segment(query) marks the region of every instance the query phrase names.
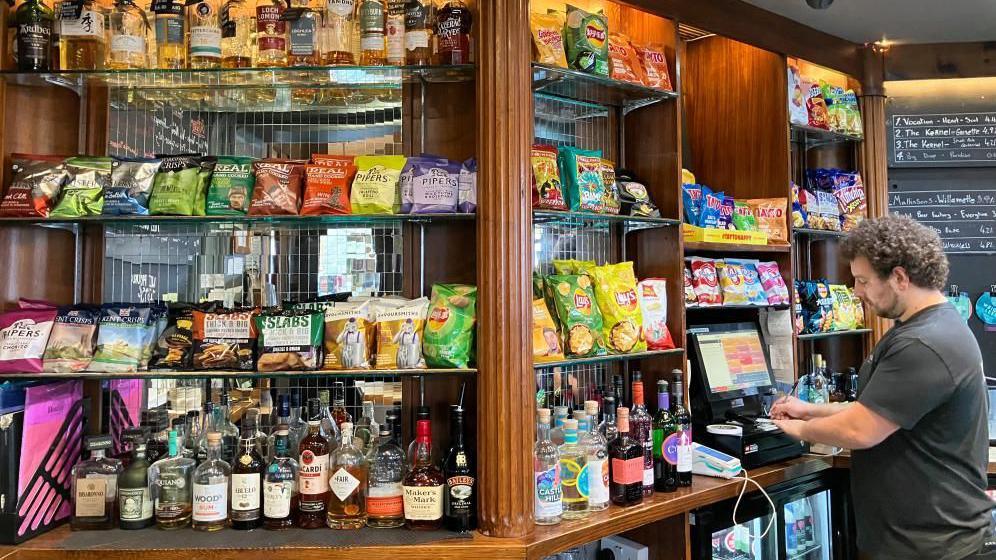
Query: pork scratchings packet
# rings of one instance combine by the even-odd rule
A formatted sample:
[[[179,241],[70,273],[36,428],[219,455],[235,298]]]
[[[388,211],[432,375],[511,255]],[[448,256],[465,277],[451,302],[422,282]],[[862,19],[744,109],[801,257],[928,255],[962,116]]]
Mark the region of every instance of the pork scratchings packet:
[[[219,156],[213,172],[207,193],[205,210],[207,215],[243,215],[247,213],[254,188],[255,178],[253,171],[253,158],[236,156]]]
[[[395,305],[382,300],[377,302],[376,319],[376,348],[375,369],[380,370],[407,369],[422,369],[426,367],[422,352],[424,328],[429,300],[423,297]]]
[[[199,310],[193,311],[193,369],[198,370],[233,370],[250,371],[254,370],[254,358],[257,341],[257,332],[254,318],[259,312],[255,309],[238,309],[208,312]]]
[[[100,311],[100,307],[80,305],[76,306],[60,307],[43,357],[43,371],[57,373],[72,373],[84,371],[89,365],[94,355]]]
[[[149,204],[150,213],[156,215],[175,215],[190,216],[194,215],[195,200],[200,183],[200,156],[195,154],[167,156],[162,158],[161,165],[155,177]]]
[[[147,305],[123,305],[110,304],[102,306],[95,354],[87,369],[92,372],[134,372],[140,369],[142,357],[151,331],[154,327],[151,308]]]
[[[81,157],[69,158],[66,162],[66,168],[69,174],[68,183],[63,187],[61,199],[50,213],[50,217],[58,217],[65,218],[100,215],[103,211],[105,190],[111,185],[111,175],[112,157]]]
[[[475,353],[475,335],[477,286],[458,284],[435,284],[432,288],[429,310],[424,332],[423,353],[427,366],[434,368],[468,368]]]
[[[564,344],[565,355],[569,357],[587,357],[605,354],[602,330],[603,324],[602,315],[596,302],[591,279],[588,275],[553,275],[547,277],[546,282],[552,294]]]
[[[603,319],[603,337],[607,344],[609,351],[613,353],[625,353],[646,351],[646,343],[642,336],[643,321],[637,293],[637,284],[632,261],[626,261],[619,263],[593,267],[591,271],[597,303]]]
[[[258,349],[257,370],[265,372],[315,370],[320,366],[323,344],[324,314],[319,311],[276,310],[264,312],[254,317],[258,333]]]
[[[375,345],[375,331],[373,317],[373,301],[338,303],[325,309],[324,314],[324,363],[322,369],[329,370],[358,369],[370,369],[372,365],[372,355]]]
[[[355,158],[357,172],[351,188],[350,199],[353,214],[398,214],[400,207],[400,194],[399,183],[401,174],[406,162],[405,156],[392,155],[390,156],[359,156]]]
[[[0,372],[23,373],[37,373],[43,371],[43,357],[56,315],[56,308],[47,309],[22,309],[10,311],[0,314]]]
[[[149,215],[149,200],[153,187],[155,177],[161,165],[161,160],[153,158],[115,158],[112,164],[111,184],[109,188],[105,190],[103,211],[103,215]]]
[[[0,203],[0,216],[9,217],[47,217],[55,204],[69,176],[63,156],[12,154],[14,179]]]

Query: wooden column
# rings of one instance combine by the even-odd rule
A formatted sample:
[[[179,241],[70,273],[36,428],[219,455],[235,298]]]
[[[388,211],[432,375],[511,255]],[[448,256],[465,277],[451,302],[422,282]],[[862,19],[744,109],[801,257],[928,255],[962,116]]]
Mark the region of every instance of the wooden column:
[[[479,29],[479,66],[477,102],[477,155],[480,166],[477,217],[478,343],[478,434],[479,528],[485,535],[500,537],[522,537],[533,529],[532,453],[535,405],[531,349],[531,218],[528,156],[532,140],[532,109],[528,0],[488,0],[480,3]]]
[[[860,103],[865,137],[859,156],[860,168],[866,189],[869,217],[878,217],[888,214],[888,184],[885,94],[883,85],[884,75],[884,54],[878,47],[868,46],[863,48],[862,54],[864,70],[862,84],[863,91],[859,99]],[[871,336],[873,343],[877,342],[892,325],[892,321],[875,316],[869,311],[869,326],[873,331]]]

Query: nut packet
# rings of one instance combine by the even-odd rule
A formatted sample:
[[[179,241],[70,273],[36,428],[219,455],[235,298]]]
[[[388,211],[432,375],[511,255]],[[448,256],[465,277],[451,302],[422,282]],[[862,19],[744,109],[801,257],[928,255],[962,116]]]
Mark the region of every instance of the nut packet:
[[[769,244],[773,243],[788,244],[788,229],[786,217],[787,198],[766,198],[764,199],[749,199],[744,201],[750,206],[756,218],[758,230],[767,234]]]
[[[252,215],[298,215],[304,188],[304,163],[297,161],[270,159],[266,159],[253,162],[253,171],[256,177],[248,213]]]
[[[632,261],[625,261],[619,263],[593,267],[591,272],[597,304],[602,316],[602,333],[608,350],[613,353],[625,353],[646,351],[647,347],[646,342],[643,338],[643,321],[637,293],[637,284]]]
[[[66,218],[100,215],[103,210],[105,190],[111,185],[111,173],[112,157],[81,157],[68,158],[65,163],[69,175],[67,184],[63,187],[60,201],[52,210],[48,216]]]
[[[564,356],[557,327],[543,298],[533,299],[532,306],[533,363],[541,363],[564,360]]]
[[[723,296],[720,289],[718,275],[715,260],[702,257],[693,257],[689,259],[691,265],[692,283],[696,298],[699,306],[705,307],[710,306],[718,306],[723,304]]]
[[[724,195],[720,208],[720,212],[717,227],[720,229],[736,229],[733,222],[733,218],[735,206],[735,202],[733,197]]]
[[[757,221],[751,206],[743,201],[734,201],[734,206],[732,220],[734,228],[740,231],[758,231]]]
[[[74,373],[84,371],[94,356],[98,324],[100,317],[100,308],[96,306],[79,305],[59,307],[43,357],[43,371],[55,373]]]
[[[534,144],[531,150],[530,160],[532,169],[532,204],[534,208],[553,210],[568,210],[560,174],[557,150],[554,146]]]
[[[846,286],[837,284],[830,284],[829,289],[833,302],[833,317],[832,330],[836,331],[843,330],[852,330],[856,328],[857,321],[856,312],[850,292]]]
[[[609,76],[608,33],[608,22],[606,16],[601,13],[591,13],[568,4],[566,8],[567,14],[564,31],[564,39],[567,62],[570,68],[593,74],[604,76]]]
[[[747,305],[749,302],[746,289],[746,284],[742,265],[738,262],[732,259],[728,261],[723,259],[714,260],[715,269],[718,277],[718,281],[722,291],[722,305]]]
[[[352,161],[353,157],[344,157],[335,164],[305,165],[306,184],[303,203],[301,209],[301,215],[322,215],[351,214],[351,209],[349,194],[349,188],[352,183],[356,173],[356,167]],[[330,162],[334,160],[324,160]]]
[[[477,162],[476,158],[470,158],[462,164],[459,174],[458,182],[459,186],[458,199],[458,212],[463,213],[475,213],[477,204]]]
[[[688,266],[683,266],[683,274],[684,296],[685,307],[696,307],[698,304],[698,300],[693,285],[693,279],[691,271]]]
[[[254,358],[257,342],[257,330],[254,318],[259,312],[256,308],[206,311],[195,309],[192,314],[193,324],[193,358],[192,362],[194,370],[226,370],[253,371],[255,367]]]
[[[200,170],[201,156],[194,154],[172,156],[165,156],[161,158],[161,165],[155,177],[152,191],[149,202],[149,212],[154,215],[176,215],[191,216],[195,214],[194,209],[200,183]]]
[[[558,149],[558,158],[561,170],[561,174],[565,180],[568,205],[572,211],[593,212],[602,212],[605,188],[601,169],[602,165],[601,160],[602,154],[601,150],[585,150],[568,146],[563,146]]]
[[[591,278],[587,275],[553,275],[547,277],[547,283],[551,288],[564,344],[565,357],[585,357],[603,355],[605,351],[603,335],[603,322],[600,310],[596,303]]]
[[[143,364],[141,362],[150,333],[154,328],[151,306],[145,305],[134,305],[106,304],[101,307],[101,314],[97,336],[96,350],[87,370],[93,372],[137,372]]]
[[[372,365],[372,357],[375,341],[375,332],[373,316],[373,301],[338,303],[324,309],[324,343],[325,355],[322,369],[329,370],[356,369],[370,369]]]
[[[234,156],[218,156],[207,192],[205,212],[209,216],[245,215],[248,211],[255,183],[255,176],[253,172],[253,158]]]
[[[161,165],[161,160],[153,158],[115,158],[112,163],[111,185],[105,190],[103,211],[103,215],[149,215],[149,198],[151,194],[155,177]]]
[[[649,44],[635,47],[641,61],[645,77],[644,81],[644,85],[652,88],[669,91],[673,89],[669,74],[668,64],[664,45],[658,44]]]
[[[380,370],[409,369],[424,369],[426,365],[422,352],[424,328],[429,300],[424,297],[392,304],[387,300],[378,300],[376,304],[376,348],[375,369]]]
[[[637,180],[630,170],[621,169],[616,172],[620,201],[622,206],[621,213],[627,216],[660,218],[660,210],[653,202],[645,185]]]
[[[666,280],[659,278],[649,278],[640,281],[637,285],[637,290],[643,322],[642,334],[648,350],[666,350],[676,348],[667,327],[667,305]]]
[[[256,315],[254,319],[258,334],[257,349],[258,347],[257,370],[263,372],[288,371],[304,371],[318,369],[322,361],[324,314],[319,311],[295,310],[269,310]]]
[[[19,309],[0,313],[0,372],[13,373],[38,373],[43,371],[43,357],[58,311],[54,308],[47,309]]]
[[[702,191],[699,185],[695,184],[682,184],[682,195],[683,209],[686,223],[697,226],[700,222],[700,218],[702,199]]]
[[[0,216],[9,217],[48,217],[69,177],[63,156],[12,154],[14,179],[0,203]]]
[[[354,214],[398,214],[400,205],[399,179],[406,162],[405,156],[395,155],[387,156],[359,156],[355,158],[357,172],[353,182],[350,194],[350,203]]]
[[[468,368],[475,354],[475,334],[477,286],[457,284],[435,284],[432,288],[429,310],[424,332],[423,353],[427,366],[434,368]]]
[[[767,301],[767,305],[788,305],[790,302],[787,287],[781,274],[777,262],[771,261],[766,262],[757,262],[756,267]]]
[[[644,84],[646,78],[640,57],[627,36],[620,33],[609,33],[610,78],[638,84]]]
[[[531,12],[529,16],[533,42],[534,60],[538,63],[561,68],[568,68],[565,52],[563,32],[565,20],[564,14],[558,12],[542,13]]]
[[[602,163],[601,170],[603,182],[605,187],[602,208],[602,212],[607,214],[618,215],[621,210],[621,203],[619,189],[613,162],[602,158]]]

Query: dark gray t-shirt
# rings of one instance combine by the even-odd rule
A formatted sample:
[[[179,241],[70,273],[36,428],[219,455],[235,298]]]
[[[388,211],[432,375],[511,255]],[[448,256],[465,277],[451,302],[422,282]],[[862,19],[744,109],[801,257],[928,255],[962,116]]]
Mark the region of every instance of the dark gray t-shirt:
[[[979,549],[990,520],[991,501],[986,497],[988,452],[988,400],[979,346],[963,319],[950,304],[944,303],[926,308],[887,332],[860,369],[858,402],[901,428],[873,448],[852,452],[851,481],[859,549],[876,559],[901,559],[960,560]]]

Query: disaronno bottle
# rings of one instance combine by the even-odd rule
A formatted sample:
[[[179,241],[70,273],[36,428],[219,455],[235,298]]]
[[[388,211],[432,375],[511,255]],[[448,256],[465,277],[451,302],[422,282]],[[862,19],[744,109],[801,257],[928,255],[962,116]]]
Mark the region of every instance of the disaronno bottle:
[[[75,465],[72,470],[72,493],[73,503],[71,523],[72,530],[107,529],[113,528],[117,520],[117,479],[122,470],[121,461],[105,457],[105,451],[111,448],[113,442],[110,436],[88,437],[84,448],[90,452],[90,458]]]
[[[431,425],[429,419],[420,419],[417,424],[416,433],[416,444],[410,469],[403,481],[403,497],[406,526],[410,529],[423,530],[435,530],[441,528],[443,521],[444,494],[445,480],[443,473],[432,460],[431,449]]]
[[[196,69],[221,67],[222,54],[221,43],[222,34],[220,18],[220,0],[202,0],[196,4],[187,7],[187,17],[189,32],[188,54],[190,67]]]

